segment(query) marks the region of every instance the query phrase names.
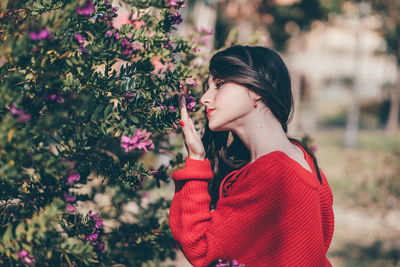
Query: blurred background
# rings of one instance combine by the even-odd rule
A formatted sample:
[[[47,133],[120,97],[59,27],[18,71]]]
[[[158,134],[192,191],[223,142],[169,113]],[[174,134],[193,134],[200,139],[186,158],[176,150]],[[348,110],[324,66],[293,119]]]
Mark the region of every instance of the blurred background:
[[[207,68],[210,55],[217,50],[235,44],[250,44],[271,47],[281,54],[288,66],[291,74],[295,99],[295,111],[289,130],[289,135],[300,138],[306,137],[317,147],[316,156],[330,183],[334,196],[335,230],[328,256],[334,266],[400,266],[400,135],[399,131],[400,65],[400,0],[367,0],[361,1],[325,0],[192,0],[186,2],[186,7],[182,9],[183,23],[178,26],[175,34],[189,37],[193,32],[202,33],[202,37],[196,40],[199,44],[198,67]],[[174,189],[172,182],[151,193],[172,198]],[[124,12],[123,4],[115,0],[113,5],[120,5],[119,16],[113,23],[121,23],[130,15]],[[181,253],[176,261],[167,264],[177,266],[190,266]],[[158,157],[159,163],[168,162],[168,158]]]

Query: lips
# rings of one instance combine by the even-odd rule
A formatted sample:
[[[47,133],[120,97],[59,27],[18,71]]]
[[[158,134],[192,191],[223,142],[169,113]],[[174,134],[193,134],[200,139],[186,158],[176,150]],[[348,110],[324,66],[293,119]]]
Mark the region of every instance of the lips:
[[[207,109],[206,112],[207,112],[207,116],[208,116],[212,113],[211,112],[215,110],[216,109]]]

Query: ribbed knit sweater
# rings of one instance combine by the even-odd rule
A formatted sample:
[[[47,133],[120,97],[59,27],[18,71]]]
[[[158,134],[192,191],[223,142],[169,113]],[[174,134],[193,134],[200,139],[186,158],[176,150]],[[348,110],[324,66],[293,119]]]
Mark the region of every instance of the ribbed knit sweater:
[[[212,266],[218,258],[230,261],[236,260],[247,267],[256,266],[331,266],[326,256],[332,237],[334,225],[334,217],[332,209],[332,193],[325,176],[321,170],[322,184],[318,180],[312,158],[300,145],[312,172],[308,171],[282,151],[274,151],[257,158],[253,163],[249,163],[239,170],[234,171],[227,175],[221,184],[220,198],[214,211],[209,211],[211,197],[208,192],[208,181],[214,177],[209,160],[198,160],[187,158],[183,168],[174,172],[172,176],[175,183],[175,192],[170,209],[170,226],[172,234],[190,263],[195,266]]]

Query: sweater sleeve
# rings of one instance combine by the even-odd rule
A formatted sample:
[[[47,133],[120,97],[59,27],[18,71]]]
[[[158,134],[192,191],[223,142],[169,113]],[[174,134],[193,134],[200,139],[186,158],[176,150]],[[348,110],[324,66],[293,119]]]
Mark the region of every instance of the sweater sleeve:
[[[197,266],[206,266],[220,257],[224,257],[223,250],[219,247],[218,242],[213,234],[207,230],[213,222],[213,214],[209,210],[211,199],[208,193],[208,180],[213,178],[213,173],[208,159],[203,161],[187,158],[185,164],[184,168],[174,172],[172,176],[175,183],[175,193],[171,204],[169,217],[171,232],[187,258],[192,265]]]

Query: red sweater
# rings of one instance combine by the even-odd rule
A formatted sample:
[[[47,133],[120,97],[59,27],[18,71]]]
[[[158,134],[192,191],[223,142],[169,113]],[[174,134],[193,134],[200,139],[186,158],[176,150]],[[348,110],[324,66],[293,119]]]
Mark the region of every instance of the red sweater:
[[[322,184],[320,184],[310,155],[300,146],[305,154],[305,158],[312,169],[312,174],[281,151],[275,151],[262,156],[252,163],[227,175],[221,185],[220,197],[215,210],[210,212],[210,196],[208,192],[208,180],[213,178],[210,161],[187,158],[184,168],[176,171],[172,174],[175,184],[175,192],[170,209],[170,230],[190,263],[196,266],[207,266],[219,259],[231,261],[236,260],[247,267],[256,266],[331,266],[326,256],[332,237],[334,225],[334,217],[332,209],[332,193],[325,176],[321,170]]]

